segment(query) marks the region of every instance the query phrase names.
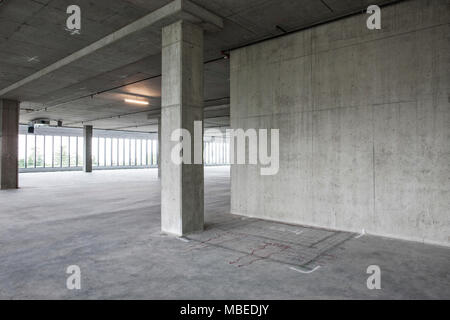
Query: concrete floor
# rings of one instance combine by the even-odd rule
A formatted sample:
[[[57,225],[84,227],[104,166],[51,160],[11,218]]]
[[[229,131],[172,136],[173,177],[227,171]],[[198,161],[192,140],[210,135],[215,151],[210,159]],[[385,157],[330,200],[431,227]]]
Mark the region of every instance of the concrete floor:
[[[156,170],[98,171],[88,175],[78,172],[20,174],[21,190],[0,191],[0,299],[266,299],[311,299],[315,298],[374,299],[422,299],[450,298],[450,249],[416,243],[369,236],[358,238],[353,234],[247,219],[229,215],[229,170],[225,168],[206,168],[206,232],[181,239],[160,235],[160,193]],[[70,265],[77,265],[81,267],[82,289],[78,291],[66,290],[66,268]],[[382,290],[367,290],[368,265],[380,265]]]

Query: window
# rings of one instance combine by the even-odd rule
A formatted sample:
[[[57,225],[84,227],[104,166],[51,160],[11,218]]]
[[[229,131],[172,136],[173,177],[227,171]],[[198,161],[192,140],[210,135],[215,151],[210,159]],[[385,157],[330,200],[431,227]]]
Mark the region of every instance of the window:
[[[112,141],[112,166],[117,166],[118,164],[118,140],[115,138],[113,138]]]
[[[69,156],[70,162],[70,167],[76,167],[77,165],[77,153],[78,149],[77,142],[77,137],[70,137],[70,158]]]
[[[152,164],[153,166],[153,147],[152,140],[148,140],[146,141],[147,145],[147,165],[151,166]]]
[[[136,140],[136,165],[138,166],[142,165],[142,160],[141,156],[142,152],[142,147],[141,140]]]
[[[146,140],[141,140],[142,149],[141,154],[141,164],[144,166],[148,165],[147,164],[147,145]]]
[[[53,136],[45,136],[45,148],[44,155],[45,161],[44,166],[48,168],[54,167],[53,166]]]
[[[213,163],[213,143],[211,142],[208,143],[209,157],[209,164],[212,165]]]
[[[216,142],[217,150],[217,163],[220,164],[222,163],[222,157],[221,159],[222,150],[221,145],[222,145],[219,141],[217,144]]]
[[[103,138],[99,138],[99,166],[105,166],[105,139]]]
[[[205,164],[209,164],[209,143],[205,143],[205,150],[204,154],[205,152],[204,158],[205,156]]]
[[[159,153],[158,146],[158,142],[157,140],[153,140],[153,164],[156,165],[158,164],[158,151]]]
[[[33,135],[27,135],[26,142],[26,149],[27,157],[26,166],[27,168],[31,168],[35,167],[35,136]]]
[[[135,139],[131,139],[130,142],[130,164],[131,166],[135,166],[136,164],[136,141]]]
[[[64,136],[63,138],[62,136],[62,140],[61,142],[62,146],[61,150],[62,154],[62,167],[68,167],[69,165],[69,137]]]
[[[26,135],[19,135],[19,152],[18,154],[19,168],[25,168],[26,154]]]
[[[79,168],[83,166],[84,162],[84,138],[76,136],[37,135],[31,134],[20,134],[18,144],[18,165],[20,169],[49,168]],[[92,137],[92,162],[93,166],[113,167],[122,166],[155,166],[158,162],[158,141],[151,139],[135,139],[112,137],[113,136],[104,138]]]
[[[35,167],[40,167],[38,168],[44,167],[44,136],[38,135],[40,136],[36,136],[36,156]]]
[[[106,146],[105,149],[105,166],[111,166],[112,158],[112,157],[111,138],[106,138],[105,141]]]
[[[118,142],[118,162],[119,166],[123,166],[124,164],[124,141],[123,139],[119,139]]]
[[[93,166],[99,166],[99,139],[97,138],[93,138],[92,141],[92,162]]]
[[[129,139],[125,139],[124,143],[125,145],[124,144],[125,150],[125,165],[128,166],[130,165],[130,141]]]
[[[62,147],[61,142],[61,137],[59,136],[55,136],[54,139],[54,151],[53,155],[54,167],[61,167],[62,163],[61,161],[62,157],[61,148]]]
[[[84,138],[82,137],[77,137],[78,150],[77,151],[77,157],[78,161],[77,162],[77,166],[81,166],[80,167],[84,165]]]

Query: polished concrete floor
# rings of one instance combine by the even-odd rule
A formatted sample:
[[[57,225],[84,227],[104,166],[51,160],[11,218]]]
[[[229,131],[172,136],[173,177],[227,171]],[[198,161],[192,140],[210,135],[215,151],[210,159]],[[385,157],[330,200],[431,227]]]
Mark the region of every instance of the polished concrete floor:
[[[206,232],[179,239],[160,234],[160,187],[156,170],[99,171],[89,174],[78,172],[50,173],[29,173],[20,175],[21,190],[0,191],[0,299],[312,299],[316,298],[343,299],[450,299],[450,248],[434,246],[370,236],[360,236],[353,234],[270,222],[229,215],[229,168],[206,168],[205,186]],[[78,265],[81,270],[81,290],[67,290],[66,285],[66,268],[71,265]],[[367,267],[377,264],[381,270],[381,290],[368,290],[367,285]]]

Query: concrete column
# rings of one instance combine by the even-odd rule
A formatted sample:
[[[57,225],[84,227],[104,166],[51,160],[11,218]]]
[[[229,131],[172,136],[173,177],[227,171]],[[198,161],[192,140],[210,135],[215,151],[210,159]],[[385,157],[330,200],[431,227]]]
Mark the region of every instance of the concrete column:
[[[84,172],[88,172],[88,173],[92,172],[92,146],[93,126],[91,125],[87,125],[83,127],[84,145],[84,150],[83,154],[84,158],[83,157],[84,163]]]
[[[1,189],[14,189],[18,188],[18,145],[19,123],[19,102],[14,100],[0,99],[0,181]]]
[[[172,148],[180,142],[171,142],[171,136],[174,130],[183,128],[191,133],[192,141],[194,141],[194,121],[203,121],[203,30],[198,26],[185,21],[179,21],[163,28],[162,36],[162,119],[161,152],[161,182],[162,190],[161,199],[162,231],[171,234],[179,236],[190,233],[203,230],[204,224],[204,181],[203,164],[198,165],[192,164],[175,164],[171,159]],[[191,154],[194,155],[194,143],[192,143]],[[203,146],[199,147],[203,150]]]
[[[162,178],[161,177],[161,118],[158,118],[158,146],[157,155],[158,173],[158,179]]]

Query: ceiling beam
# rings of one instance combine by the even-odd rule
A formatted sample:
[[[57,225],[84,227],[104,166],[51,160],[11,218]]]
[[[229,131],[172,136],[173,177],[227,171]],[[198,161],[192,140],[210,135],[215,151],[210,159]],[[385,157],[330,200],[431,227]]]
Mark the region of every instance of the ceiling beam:
[[[144,113],[148,113],[147,120],[155,119],[160,117],[161,109],[159,106],[158,108],[154,108],[148,109],[132,112],[117,114],[110,116],[99,118],[67,123],[65,126],[72,126],[78,124],[83,124],[92,123],[98,121],[108,120],[113,119],[117,119],[135,115]],[[204,112],[212,112],[216,111],[216,113],[220,111],[226,111],[227,113],[221,116],[229,116],[229,112],[230,104],[216,104],[212,105],[204,106]],[[223,99],[216,100],[219,101]],[[214,100],[209,100],[212,101]]]
[[[159,9],[150,13],[130,24],[120,29],[76,52],[50,65],[7,87],[0,90],[0,97],[12,91],[70,64],[99,50],[129,36],[138,31],[151,26],[162,26],[178,19],[184,19],[201,24],[204,28],[214,30],[223,28],[223,22],[222,18],[193,3],[188,0],[175,0]]]

